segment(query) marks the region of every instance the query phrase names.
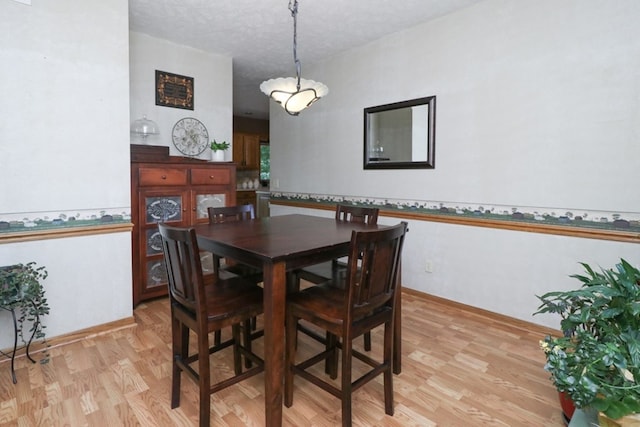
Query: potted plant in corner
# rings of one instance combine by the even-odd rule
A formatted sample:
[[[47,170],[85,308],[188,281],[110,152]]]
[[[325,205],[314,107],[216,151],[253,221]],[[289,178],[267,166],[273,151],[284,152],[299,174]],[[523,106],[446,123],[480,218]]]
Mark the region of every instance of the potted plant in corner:
[[[226,151],[230,146],[230,144],[225,141],[218,143],[215,139],[211,142],[210,147],[212,151],[212,161],[224,161],[224,151]]]
[[[16,341],[18,336],[26,348],[26,356],[35,363],[29,353],[30,344],[35,340],[40,340],[45,349],[44,357],[40,360],[42,364],[48,361],[47,344],[45,334],[45,326],[42,322],[42,317],[49,314],[49,306],[45,294],[45,290],[41,282],[47,278],[48,274],[44,267],[37,267],[35,262],[0,267],[0,308],[14,312]],[[12,369],[13,383],[17,382],[13,370],[13,359],[16,350],[15,347],[12,356]]]
[[[583,285],[575,290],[550,292],[538,297],[542,303],[534,314],[555,313],[560,315],[563,336],[556,337],[548,336],[540,343],[546,357],[545,369],[551,374],[551,379],[559,392],[565,392],[578,408],[591,408],[597,412],[602,426],[623,425],[629,419],[640,422],[636,414],[640,413],[640,270],[623,259],[613,268],[596,271],[586,263],[581,263],[587,274],[571,275]]]

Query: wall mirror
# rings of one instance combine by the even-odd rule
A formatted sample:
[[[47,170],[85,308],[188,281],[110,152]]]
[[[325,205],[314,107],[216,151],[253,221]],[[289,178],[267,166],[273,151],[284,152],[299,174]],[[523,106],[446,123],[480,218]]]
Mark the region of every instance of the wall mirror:
[[[422,98],[372,107],[364,108],[364,169],[433,169],[435,165],[435,110],[436,96]]]

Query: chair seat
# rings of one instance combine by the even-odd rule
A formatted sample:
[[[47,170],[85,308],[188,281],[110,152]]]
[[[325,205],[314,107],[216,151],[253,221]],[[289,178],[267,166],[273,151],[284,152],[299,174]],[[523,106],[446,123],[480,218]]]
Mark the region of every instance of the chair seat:
[[[206,286],[205,290],[207,301],[207,317],[209,322],[213,322],[233,317],[243,317],[241,318],[256,316],[262,313],[263,305],[263,289],[241,277],[233,277],[225,280],[219,280],[210,286]]]
[[[287,303],[292,307],[299,307],[304,309],[300,311],[304,314],[301,318],[306,320],[307,317],[319,318],[332,323],[341,323],[344,315],[347,294],[344,290],[323,284],[311,287],[287,296]]]
[[[344,315],[348,301],[348,296],[345,290],[346,283],[343,279],[337,283],[332,281],[327,283],[311,287],[288,296],[287,301],[290,310],[299,318],[314,323],[322,322],[321,326],[331,332],[339,333],[343,323]],[[370,320],[374,317],[377,319],[385,314],[390,314],[391,310],[389,306],[382,304],[375,310],[376,316],[369,310],[360,312],[356,309],[352,312],[354,317],[352,320],[354,332],[354,336],[358,336],[368,331],[373,327],[369,324],[363,325],[359,324],[360,319],[366,318]],[[383,323],[379,322],[375,325]]]

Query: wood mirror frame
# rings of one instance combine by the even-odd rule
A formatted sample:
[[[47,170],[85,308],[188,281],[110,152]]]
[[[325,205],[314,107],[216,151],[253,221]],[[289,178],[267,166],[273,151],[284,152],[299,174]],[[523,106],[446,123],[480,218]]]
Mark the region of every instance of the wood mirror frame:
[[[366,108],[364,108],[364,169],[435,169],[435,112],[436,96],[432,96]]]

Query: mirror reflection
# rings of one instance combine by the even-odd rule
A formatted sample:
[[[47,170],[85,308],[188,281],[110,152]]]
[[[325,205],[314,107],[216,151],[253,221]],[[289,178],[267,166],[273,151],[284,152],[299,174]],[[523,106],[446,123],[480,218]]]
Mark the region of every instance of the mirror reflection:
[[[364,109],[364,169],[434,168],[435,152],[435,96],[406,101],[378,106]]]

